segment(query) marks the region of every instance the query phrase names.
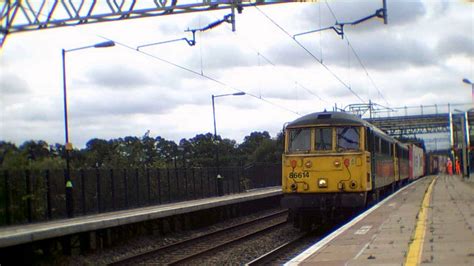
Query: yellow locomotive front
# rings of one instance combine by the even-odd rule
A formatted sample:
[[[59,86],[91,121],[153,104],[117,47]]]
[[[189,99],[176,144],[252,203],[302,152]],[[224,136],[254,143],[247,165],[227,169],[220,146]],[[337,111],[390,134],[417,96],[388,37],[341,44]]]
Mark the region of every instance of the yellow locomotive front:
[[[324,112],[311,114],[300,118],[293,122],[288,124],[285,130],[285,150],[282,160],[282,188],[284,195],[282,202],[282,206],[290,209],[297,225],[307,226],[343,212],[354,210],[365,206],[368,191],[372,189],[370,153],[366,150],[366,122],[359,118],[349,114],[336,112]]]

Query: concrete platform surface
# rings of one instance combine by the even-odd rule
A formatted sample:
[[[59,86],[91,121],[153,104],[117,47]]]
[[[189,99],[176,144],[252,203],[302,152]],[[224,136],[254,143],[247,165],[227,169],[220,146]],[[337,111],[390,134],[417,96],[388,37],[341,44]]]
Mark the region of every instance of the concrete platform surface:
[[[227,195],[219,197],[208,198],[160,205],[120,211],[103,213],[94,215],[84,216],[68,219],[64,219],[47,222],[13,226],[0,227],[0,248],[51,238],[112,227],[122,225],[187,213],[202,210],[238,203],[269,197],[276,196],[281,194],[281,187],[271,187],[269,188],[257,189],[243,193]]]
[[[412,265],[426,264],[431,265],[474,265],[474,183],[468,182],[457,176],[443,176],[427,176],[403,188],[396,193],[354,219],[349,223],[326,237],[286,264],[290,265]]]

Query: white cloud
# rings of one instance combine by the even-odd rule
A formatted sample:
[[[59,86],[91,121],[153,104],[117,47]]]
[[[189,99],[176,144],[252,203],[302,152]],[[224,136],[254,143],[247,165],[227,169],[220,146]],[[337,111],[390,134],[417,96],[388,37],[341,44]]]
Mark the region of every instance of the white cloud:
[[[298,117],[292,112],[305,113],[330,109],[336,104],[340,107],[360,102],[342,83],[350,87],[365,100],[371,99],[381,104],[386,104],[353,53],[348,49],[346,41],[330,31],[302,36],[298,40],[310,51],[324,62],[326,69],[255,8],[248,7],[236,17],[238,30],[233,33],[227,23],[208,31],[196,34],[197,44],[192,47],[181,41],[143,48],[141,53],[134,50],[135,46],[192,36],[186,29],[202,27],[223,17],[229,10],[167,16],[108,23],[102,23],[9,35],[1,56],[0,139],[20,143],[29,139],[43,139],[51,143],[64,142],[61,58],[61,48],[70,49],[103,41],[102,36],[118,41],[116,47],[104,49],[90,49],[67,53],[67,79],[71,137],[76,146],[82,147],[89,139],[97,137],[107,139],[131,135],[140,136],[149,129],[153,134],[177,141],[199,134],[212,131],[211,95],[231,93],[242,90],[257,96],[223,97],[216,101],[218,132],[223,136],[240,141],[251,132],[268,130],[274,137],[284,123]],[[388,1],[389,24],[385,25],[379,20],[372,20],[353,26],[346,26],[346,34],[376,85],[391,106],[442,104],[470,101],[470,91],[460,80],[465,77],[473,79],[473,27],[472,4],[458,2],[408,1]],[[321,26],[333,25],[334,20],[324,1],[319,4],[289,4],[258,7],[291,35],[318,28],[321,9]],[[372,13],[382,5],[380,0],[353,3],[349,1],[328,1],[340,21],[351,21]],[[129,45],[132,49],[126,48],[120,44]],[[258,96],[271,102],[261,101]]]

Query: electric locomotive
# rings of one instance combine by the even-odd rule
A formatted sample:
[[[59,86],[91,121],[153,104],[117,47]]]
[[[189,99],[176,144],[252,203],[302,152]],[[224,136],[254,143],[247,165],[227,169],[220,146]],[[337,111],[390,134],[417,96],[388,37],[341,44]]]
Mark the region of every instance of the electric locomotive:
[[[320,224],[330,219],[356,212],[373,202],[377,201],[381,193],[393,191],[397,186],[409,180],[409,158],[408,147],[404,144],[399,142],[371,124],[356,116],[341,112],[322,112],[307,115],[287,124],[285,128],[285,150],[282,156],[282,189],[284,195],[281,202],[282,206],[290,210],[290,217],[294,222],[295,226],[306,230],[310,228],[312,224]]]

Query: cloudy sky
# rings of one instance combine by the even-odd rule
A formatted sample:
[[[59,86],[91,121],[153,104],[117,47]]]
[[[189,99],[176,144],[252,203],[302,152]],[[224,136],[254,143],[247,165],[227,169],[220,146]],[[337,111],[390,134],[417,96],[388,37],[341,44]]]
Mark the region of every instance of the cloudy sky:
[[[192,36],[186,29],[201,28],[224,17],[230,10],[138,19],[45,30],[9,35],[0,53],[0,118],[0,139],[20,144],[26,140],[45,140],[49,143],[64,143],[61,49],[72,49],[111,39],[118,43],[115,47],[74,51],[66,54],[70,141],[81,149],[90,138],[108,139],[129,136],[141,136],[149,130],[153,137],[159,136],[177,141],[213,130],[211,96],[244,91],[250,95],[216,98],[216,113],[218,134],[241,142],[250,132],[268,130],[273,137],[288,122],[308,113],[365,102],[369,100],[390,107],[462,103],[459,109],[465,110],[472,106],[470,87],[462,82],[463,77],[474,80],[474,4],[467,1],[388,1],[388,25],[377,18],[354,26],[346,25],[344,40],[331,30],[295,37],[301,46],[290,37],[295,34],[335,25],[335,16],[339,22],[350,22],[373,13],[382,5],[382,0],[360,1],[332,0],[309,4],[296,3],[246,8],[236,16],[236,32],[232,32],[230,24],[225,23],[211,30],[196,34],[196,45],[191,47],[183,41],[145,47],[136,52],[136,46]]]

